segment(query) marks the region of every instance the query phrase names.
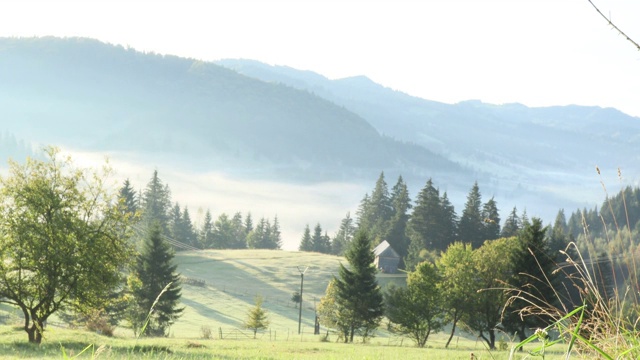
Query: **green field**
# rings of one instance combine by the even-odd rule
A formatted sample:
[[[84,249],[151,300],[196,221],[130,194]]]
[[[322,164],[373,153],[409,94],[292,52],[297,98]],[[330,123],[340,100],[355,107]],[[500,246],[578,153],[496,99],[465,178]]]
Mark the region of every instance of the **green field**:
[[[460,331],[455,337],[449,350],[443,349],[448,334],[438,333],[431,336],[425,349],[417,349],[409,339],[392,335],[382,329],[368,344],[348,344],[336,343],[337,337],[330,333],[328,342],[321,341],[327,330],[323,328],[320,335],[313,335],[314,305],[322,296],[331,277],[337,273],[340,262],[346,263],[343,258],[314,253],[261,250],[209,250],[205,251],[177,253],[178,271],[188,280],[183,285],[182,303],[185,308],[183,316],[172,326],[169,338],[135,340],[131,330],[124,328],[117,329],[115,338],[110,338],[78,330],[67,329],[53,318],[41,346],[35,347],[26,343],[26,334],[19,327],[19,313],[7,306],[0,306],[0,315],[8,325],[0,326],[0,357],[5,358],[62,358],[61,343],[67,354],[77,354],[88,345],[93,345],[95,350],[102,346],[99,358],[205,359],[215,358],[226,359],[416,359],[469,359],[471,351],[480,359],[507,359],[507,351],[490,353],[471,335]],[[250,332],[242,329],[242,323],[257,294],[264,296],[264,307],[269,312],[270,329],[258,334],[258,339],[253,340]],[[302,326],[302,334],[298,335],[298,307],[291,300],[292,294],[300,288],[300,275],[297,265],[303,269],[308,266],[304,279],[304,300]],[[391,283],[404,284],[405,278],[401,275],[380,274],[379,281],[382,286]],[[211,331],[211,339],[203,339],[203,327]]]

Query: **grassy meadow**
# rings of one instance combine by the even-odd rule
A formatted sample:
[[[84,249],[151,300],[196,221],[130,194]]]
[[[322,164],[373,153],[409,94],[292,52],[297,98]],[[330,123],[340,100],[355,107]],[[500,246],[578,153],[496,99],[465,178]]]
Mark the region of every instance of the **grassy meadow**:
[[[321,328],[321,335],[313,335],[314,305],[322,296],[331,277],[337,274],[340,261],[345,262],[343,258],[324,254],[265,250],[208,250],[204,251],[177,253],[176,258],[179,272],[186,278],[182,293],[183,316],[171,327],[169,338],[135,339],[131,329],[118,328],[112,338],[76,329],[68,329],[57,319],[51,319],[41,346],[27,344],[26,334],[20,327],[21,313],[5,305],[0,305],[0,334],[0,358],[57,359],[76,356],[90,346],[79,358],[148,359],[416,359],[469,359],[472,352],[479,359],[508,359],[508,350],[489,352],[474,336],[458,331],[449,349],[443,349],[448,336],[447,331],[431,335],[425,349],[417,349],[408,338],[398,337],[384,330],[384,322],[376,336],[368,344],[338,344],[336,334],[329,334],[328,341],[322,341],[328,330]],[[253,339],[250,331],[241,328],[247,312],[254,303],[254,297],[259,294],[264,297],[263,306],[269,313],[270,328]],[[300,289],[300,274],[298,266],[302,269],[308,267],[304,277],[302,335],[298,335],[298,307],[291,300],[292,294]],[[379,274],[379,282],[383,287],[390,283],[401,285],[405,283],[404,275]],[[561,353],[547,354],[546,359],[562,359]],[[211,331],[208,340],[203,330]],[[516,358],[525,358],[528,354],[524,353]]]

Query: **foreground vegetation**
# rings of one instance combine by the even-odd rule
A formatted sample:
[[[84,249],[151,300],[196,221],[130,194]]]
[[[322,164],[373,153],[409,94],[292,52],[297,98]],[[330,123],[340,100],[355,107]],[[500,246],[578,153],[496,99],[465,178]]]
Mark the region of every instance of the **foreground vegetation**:
[[[22,330],[7,326],[0,326],[0,359],[22,359],[26,358],[49,359],[63,359],[63,352],[70,358],[88,359],[93,357],[99,359],[275,359],[406,359],[469,359],[472,352],[478,359],[508,359],[510,353],[506,350],[490,352],[483,349],[481,343],[462,338],[451,349],[444,349],[444,341],[438,341],[436,346],[429,348],[418,348],[408,345],[409,341],[403,342],[403,346],[386,338],[378,338],[367,344],[358,343],[352,344],[335,343],[332,337],[329,342],[321,342],[322,336],[305,335],[303,339],[296,337],[285,340],[269,341],[268,339],[222,340],[216,339],[212,340],[173,338],[141,339],[137,341],[133,338],[110,338],[83,331],[53,328],[46,332],[45,338],[40,346],[25,342]],[[561,353],[550,353],[545,359],[562,359]],[[524,359],[528,354],[517,354],[516,359]],[[87,346],[91,346],[83,354],[79,355]]]

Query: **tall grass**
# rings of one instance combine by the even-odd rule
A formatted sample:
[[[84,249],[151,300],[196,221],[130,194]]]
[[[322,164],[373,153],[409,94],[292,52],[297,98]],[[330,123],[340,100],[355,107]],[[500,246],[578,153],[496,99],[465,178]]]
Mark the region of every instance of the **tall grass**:
[[[563,253],[567,258],[566,262],[557,266],[556,272],[561,272],[571,281],[569,285],[578,290],[582,306],[577,306],[559,291],[554,294],[557,299],[555,305],[542,301],[533,294],[520,290],[513,290],[511,301],[515,299],[523,300],[530,305],[520,310],[521,316],[535,316],[544,315],[553,319],[550,325],[543,329],[538,329],[530,337],[512,347],[510,358],[514,358],[516,351],[538,339],[540,345],[529,351],[530,355],[545,357],[545,349],[559,345],[566,346],[565,359],[569,359],[573,356],[584,358],[627,359],[640,359],[640,312],[638,286],[637,257],[635,253],[625,254],[623,248],[618,249],[619,253],[610,252],[603,258],[590,250],[595,249],[594,238],[590,232],[583,214],[583,228],[587,254],[586,259],[575,242],[571,242]],[[613,220],[614,229],[607,229],[607,224],[601,216],[607,243],[611,244],[610,230],[614,230],[615,237],[619,239],[627,236],[631,249],[634,244],[624,191],[621,192],[626,218],[626,228],[618,226],[620,219],[616,219],[605,184],[601,182]],[[557,330],[557,338],[552,341],[549,334]],[[611,279],[605,280],[604,274],[611,274]],[[599,176],[601,170],[596,168]],[[619,168],[618,175],[622,181]],[[552,284],[545,278],[546,283]]]

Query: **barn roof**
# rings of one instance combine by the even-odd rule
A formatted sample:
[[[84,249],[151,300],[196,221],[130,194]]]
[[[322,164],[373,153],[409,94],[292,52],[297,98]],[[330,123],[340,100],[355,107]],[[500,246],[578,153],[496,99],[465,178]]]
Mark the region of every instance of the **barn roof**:
[[[375,256],[380,256],[384,254],[385,256],[394,257],[400,257],[397,253],[386,240],[383,240],[379,245],[374,248],[374,252]]]

